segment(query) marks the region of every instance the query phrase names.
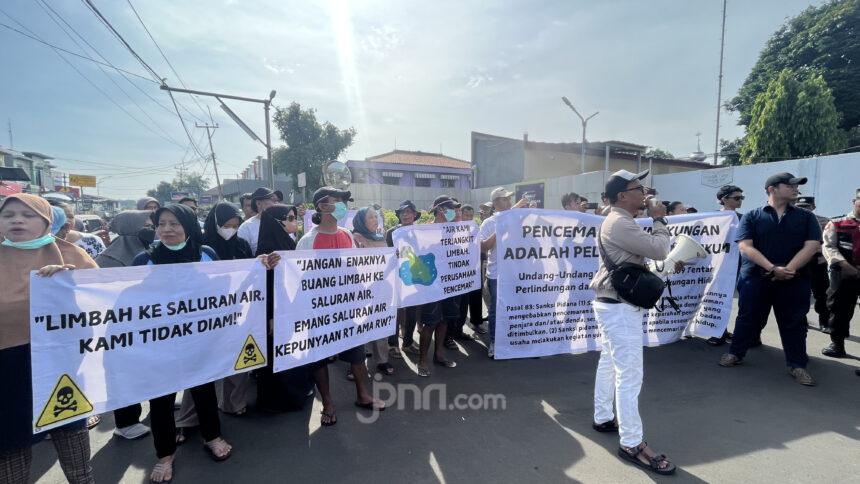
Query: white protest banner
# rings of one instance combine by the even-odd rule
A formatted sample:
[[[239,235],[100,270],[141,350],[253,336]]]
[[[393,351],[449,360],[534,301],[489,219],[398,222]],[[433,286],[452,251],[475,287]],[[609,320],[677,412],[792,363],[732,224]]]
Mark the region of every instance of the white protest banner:
[[[345,228],[351,232],[354,228],[353,224],[353,220],[358,210],[348,210],[346,216],[338,221],[338,226]],[[308,209],[303,218],[303,230],[305,233],[309,232],[311,228],[315,226],[312,221],[312,217],[316,210]],[[377,233],[380,235],[384,235],[384,217],[381,210],[376,211],[378,219],[378,226]]]
[[[48,278],[31,275],[31,341],[34,430],[43,431],[89,415],[101,413],[195,386],[265,365],[266,311],[266,272],[259,260],[230,261],[156,265],[65,271]]]
[[[365,249],[281,251],[282,260],[275,270],[273,362],[276,372],[314,362],[368,342],[391,336],[396,331],[396,256],[393,248],[369,248]]]
[[[480,243],[477,224],[473,221],[438,223],[402,227],[394,231],[392,237],[394,246],[399,252],[399,284],[400,307],[414,306],[437,301],[460,294],[472,291],[481,287]]]
[[[498,218],[497,233],[499,272],[497,301],[495,359],[530,357],[600,350],[602,341],[591,304],[595,296],[589,285],[598,267],[599,254],[596,239],[603,217],[577,212],[521,209],[503,212]],[[666,302],[667,290],[658,305],[643,316],[643,345],[652,346],[677,341],[684,333],[707,337],[722,335],[731,312],[739,249],[732,241],[737,219],[733,212],[670,216],[669,229],[673,243],[676,235],[686,234],[702,244],[708,254],[707,259],[693,259],[693,265],[667,278],[681,311],[676,311]],[[651,231],[651,218],[636,220],[644,230]]]

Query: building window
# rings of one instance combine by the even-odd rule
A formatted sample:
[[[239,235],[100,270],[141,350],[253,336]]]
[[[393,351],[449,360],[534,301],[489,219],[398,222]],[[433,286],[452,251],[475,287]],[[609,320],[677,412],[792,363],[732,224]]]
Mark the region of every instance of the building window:
[[[441,175],[440,180],[441,178],[441,188],[456,188],[457,182],[459,180],[459,176],[455,175]]]
[[[395,177],[383,176],[383,184],[396,186],[400,184],[400,179],[399,177]]]
[[[429,178],[416,178],[415,181],[415,186],[418,187],[430,187],[431,185],[431,179]]]
[[[362,168],[363,169],[358,169],[354,171],[354,182],[359,183],[367,183],[367,170]]]

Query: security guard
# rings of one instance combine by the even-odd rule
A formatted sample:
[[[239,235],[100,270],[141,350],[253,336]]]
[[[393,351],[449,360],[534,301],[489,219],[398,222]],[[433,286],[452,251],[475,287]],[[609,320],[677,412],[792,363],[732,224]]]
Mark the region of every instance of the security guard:
[[[825,333],[830,333],[829,320],[829,312],[827,306],[827,292],[830,285],[826,259],[821,251],[812,258],[809,264],[809,269],[811,273],[811,282],[812,292],[815,302],[814,308],[818,316],[818,326],[821,331]],[[802,196],[797,199],[796,206],[814,212],[816,208],[815,203],[815,198],[812,196]],[[822,231],[830,220],[826,217],[814,214]]]
[[[858,189],[853,204],[853,211],[844,216],[833,219],[825,228],[823,252],[830,270],[830,285],[827,301],[830,314],[831,344],[822,350],[823,355],[837,358],[846,356],[844,341],[849,335],[849,326],[860,291],[860,219],[860,189]]]

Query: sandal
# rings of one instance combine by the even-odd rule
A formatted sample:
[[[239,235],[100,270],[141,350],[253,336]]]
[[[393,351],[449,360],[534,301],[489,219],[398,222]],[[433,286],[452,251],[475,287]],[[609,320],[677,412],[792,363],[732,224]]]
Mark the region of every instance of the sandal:
[[[87,429],[91,429],[95,427],[99,424],[101,420],[99,415],[94,415],[90,417],[89,417],[87,421],[86,426]]]
[[[352,371],[351,369],[347,371],[346,376],[347,380],[351,381],[355,381],[355,376]]]
[[[389,376],[394,374],[394,368],[391,364],[386,362],[387,363],[381,363],[377,365],[377,367],[380,371],[386,375],[390,375]]]
[[[174,476],[173,459],[169,461],[163,462],[157,462],[153,468],[150,475],[150,484],[158,484],[169,483]],[[169,472],[170,474],[170,478],[164,480],[164,476]],[[161,478],[159,480],[155,480],[156,475]]]
[[[354,402],[355,406],[366,409],[380,411],[384,411],[386,408],[385,404],[381,400],[374,399],[369,402],[360,402],[358,401]]]
[[[430,376],[430,372],[428,368],[426,367],[419,366],[417,367],[418,371],[418,376],[421,377],[428,377]]]
[[[433,362],[436,366],[437,365],[449,368],[453,368],[457,366],[457,363],[453,361],[447,360],[435,360],[434,358]]]
[[[457,344],[453,339],[449,339],[444,342],[444,346],[448,349],[455,350],[459,349]]]
[[[232,455],[232,449],[228,443],[222,438],[219,437],[203,444],[203,447],[214,461],[219,462],[226,460]]]
[[[175,431],[175,437],[176,445],[179,446],[185,443],[186,442],[186,438],[184,432],[184,428],[180,427],[177,427]]]
[[[325,426],[334,426],[337,422],[337,418],[335,412],[327,413],[325,411],[321,411],[320,425]]]
[[[644,452],[648,443],[644,442],[636,447],[628,449],[619,446],[618,455],[624,459],[629,461],[643,468],[648,469],[658,474],[665,475],[673,474],[676,470],[676,466],[668,460],[666,456],[662,454],[656,455],[653,457],[648,457]],[[639,459],[640,454],[648,459],[648,464]],[[660,466],[661,463],[665,463],[665,467]]]

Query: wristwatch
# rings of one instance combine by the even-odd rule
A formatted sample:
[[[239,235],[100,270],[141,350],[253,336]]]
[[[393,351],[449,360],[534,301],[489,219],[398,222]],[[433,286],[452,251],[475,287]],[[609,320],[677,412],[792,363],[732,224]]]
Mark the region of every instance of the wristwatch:
[[[668,222],[666,217],[665,216],[661,216],[653,219],[654,223],[660,222],[661,223],[665,225],[668,225]]]

